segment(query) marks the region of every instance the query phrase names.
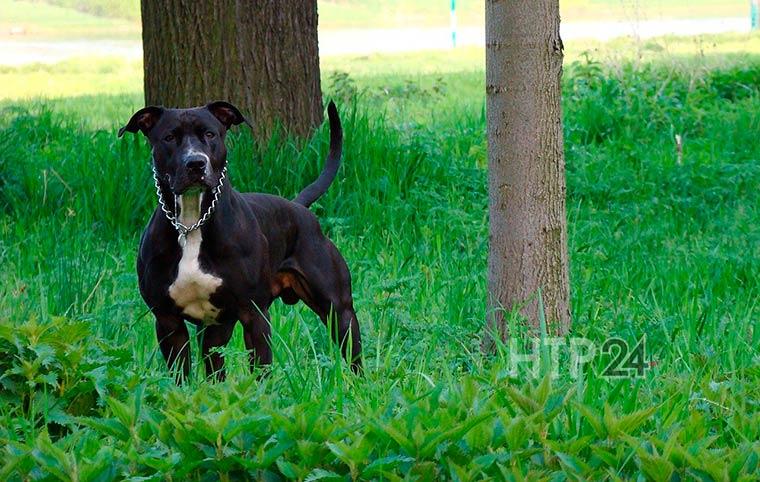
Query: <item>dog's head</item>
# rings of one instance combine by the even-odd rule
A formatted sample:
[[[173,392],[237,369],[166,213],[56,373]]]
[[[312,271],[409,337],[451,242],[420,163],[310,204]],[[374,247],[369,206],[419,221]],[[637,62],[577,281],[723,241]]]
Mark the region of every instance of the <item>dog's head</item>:
[[[125,126],[118,131],[119,138],[126,132],[136,133],[139,129],[148,139],[152,147],[152,153],[159,178],[167,183],[175,195],[181,195],[190,188],[211,189],[217,185],[226,162],[227,151],[224,141],[227,130],[233,126],[243,123],[251,125],[234,105],[218,100],[201,107],[182,109],[171,109],[154,106],[148,106],[136,112]]]

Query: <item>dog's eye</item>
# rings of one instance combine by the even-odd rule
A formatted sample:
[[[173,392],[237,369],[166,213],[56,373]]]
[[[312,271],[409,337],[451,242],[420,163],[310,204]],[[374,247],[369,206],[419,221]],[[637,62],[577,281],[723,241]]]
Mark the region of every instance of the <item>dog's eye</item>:
[[[214,133],[210,131],[206,131],[205,133],[205,137],[209,139],[213,139],[215,136],[215,134]]]
[[[163,138],[163,140],[166,142],[172,142],[175,140],[175,136],[171,134],[170,134]]]

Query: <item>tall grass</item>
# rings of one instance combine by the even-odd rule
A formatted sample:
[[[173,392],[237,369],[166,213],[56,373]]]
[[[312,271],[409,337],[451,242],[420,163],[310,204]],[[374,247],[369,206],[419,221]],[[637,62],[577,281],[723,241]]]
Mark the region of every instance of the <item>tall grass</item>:
[[[487,240],[484,103],[481,94],[463,95],[458,85],[482,85],[482,73],[359,81],[330,83],[329,97],[340,98],[347,148],[338,180],[313,209],[353,270],[356,305],[365,341],[366,377],[351,376],[313,313],[276,304],[272,311],[274,370],[261,381],[247,372],[241,333],[224,350],[231,370],[226,383],[209,383],[197,371],[188,385],[175,387],[156,348],[152,321],[137,293],[134,267],[137,238],[155,203],[150,187],[149,154],[142,138],[116,139],[115,130],[89,127],[90,109],[59,111],[44,103],[21,103],[0,113],[0,259],[4,268],[0,273],[0,439],[3,443],[0,477],[5,480],[218,479],[546,480],[551,479],[754,480],[760,457],[758,292],[760,287],[760,148],[756,140],[760,108],[757,67],[740,67],[704,72],[648,66],[613,68],[587,60],[568,67],[564,88],[573,333],[600,342],[614,335],[632,343],[646,334],[653,365],[642,379],[609,380],[600,375],[609,358],[597,357],[578,381],[561,370],[559,378],[532,379],[510,368],[508,346],[492,357],[481,356],[479,346],[485,318]],[[328,147],[325,128],[304,144],[284,139],[256,146],[246,131],[230,137],[230,179],[238,189],[274,192],[290,198],[317,175]],[[101,96],[96,101],[114,113],[113,127],[129,117],[124,98]],[[676,153],[675,133],[684,138],[682,158]]]

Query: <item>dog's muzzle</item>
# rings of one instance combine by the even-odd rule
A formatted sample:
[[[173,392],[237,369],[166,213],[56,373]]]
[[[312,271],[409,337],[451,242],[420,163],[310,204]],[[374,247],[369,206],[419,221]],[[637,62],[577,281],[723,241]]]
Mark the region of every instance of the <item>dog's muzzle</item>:
[[[216,180],[212,174],[211,164],[208,156],[204,153],[196,151],[191,151],[183,157],[182,166],[177,175],[173,187],[176,195],[181,194],[188,189],[193,187],[208,188],[212,188]]]

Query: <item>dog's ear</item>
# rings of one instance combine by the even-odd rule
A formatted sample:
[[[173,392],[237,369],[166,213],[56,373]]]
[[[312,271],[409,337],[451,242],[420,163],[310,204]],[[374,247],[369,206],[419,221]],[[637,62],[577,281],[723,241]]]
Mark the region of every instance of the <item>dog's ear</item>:
[[[251,123],[242,114],[237,107],[227,102],[221,101],[215,101],[206,105],[206,108],[228,129],[232,126],[244,123],[251,127]]]
[[[164,112],[164,108],[156,106],[149,106],[136,111],[127,124],[118,131],[118,137],[122,137],[125,132],[130,132],[135,133],[139,130],[146,136],[155,125],[163,113]]]

